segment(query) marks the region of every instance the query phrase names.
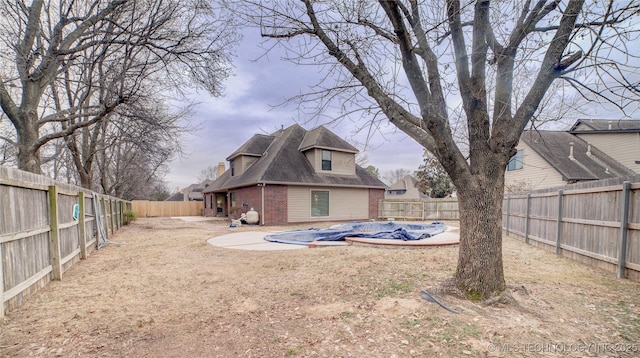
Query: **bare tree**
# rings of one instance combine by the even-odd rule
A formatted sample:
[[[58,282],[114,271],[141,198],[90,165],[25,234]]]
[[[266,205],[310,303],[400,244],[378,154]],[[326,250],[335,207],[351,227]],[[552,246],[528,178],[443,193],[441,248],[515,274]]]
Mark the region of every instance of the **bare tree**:
[[[217,177],[218,168],[215,166],[211,166],[211,165],[201,170],[197,178],[198,182],[201,183],[207,180],[215,180]]]
[[[407,169],[401,168],[399,169],[391,170],[384,173],[382,177],[384,182],[389,185],[393,185],[395,183],[399,181],[406,176],[411,174],[411,171]]]
[[[129,199],[148,197],[151,189],[157,187],[168,170],[168,164],[171,158],[182,151],[181,134],[185,130],[180,122],[184,116],[184,112],[172,113],[165,104],[157,102],[144,102],[143,105],[134,106],[130,105],[121,107],[105,121],[100,122],[97,138],[96,169],[102,191],[113,196]]]
[[[576,92],[590,98],[596,96],[623,109],[638,95],[638,80],[628,76],[636,69],[630,63],[630,51],[637,51],[638,12],[640,5],[635,1],[556,0],[496,1],[483,0],[462,2],[457,0],[427,1],[408,0],[378,1],[265,1],[236,2],[232,3],[246,20],[260,27],[263,36],[279,41],[293,62],[322,66],[330,71],[326,78],[336,82],[321,84],[305,99],[323,109],[328,99],[340,99],[345,108],[358,107],[372,113],[374,120],[388,120],[435,155],[456,186],[459,199],[461,232],[458,264],[452,286],[468,298],[483,299],[501,294],[505,289],[502,259],[502,204],[506,163],[513,154],[523,129],[539,114],[540,105],[556,79],[566,80]],[[514,78],[523,73],[529,73],[527,84],[521,83],[524,95],[514,97]],[[465,144],[456,142],[452,128],[464,127]],[[460,116],[452,116],[449,106],[461,102]]]
[[[175,90],[189,82],[218,95],[222,81],[228,74],[229,46],[237,37],[229,27],[230,22],[224,18],[205,0],[185,1],[171,0],[167,1],[99,0],[88,1],[34,0],[30,6],[21,1],[0,3],[0,56],[4,62],[0,69],[0,106],[17,131],[17,160],[19,168],[36,173],[41,171],[40,149],[50,141],[69,136],[76,131],[100,122],[119,106],[139,99],[141,89],[151,89],[155,95],[168,95],[168,90]]]

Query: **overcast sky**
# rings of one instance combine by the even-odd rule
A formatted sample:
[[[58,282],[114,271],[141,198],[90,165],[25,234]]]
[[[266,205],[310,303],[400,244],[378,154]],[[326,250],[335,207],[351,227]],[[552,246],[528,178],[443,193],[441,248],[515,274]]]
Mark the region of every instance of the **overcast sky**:
[[[279,129],[297,123],[309,130],[319,125],[323,125],[361,150],[368,160],[364,166],[374,165],[382,176],[388,172],[404,169],[414,173],[422,162],[422,146],[389,123],[370,134],[366,129],[358,132],[358,128],[366,127],[366,121],[355,117],[344,119],[337,123],[330,123],[330,119],[335,118],[338,114],[324,113],[328,119],[313,119],[311,115],[302,113],[293,102],[282,106],[287,100],[302,93],[308,93],[324,74],[318,66],[298,66],[282,59],[284,53],[277,47],[271,50],[267,56],[261,56],[266,52],[260,45],[262,41],[256,29],[245,30],[243,40],[236,49],[237,55],[234,59],[235,75],[226,80],[224,96],[213,98],[204,92],[193,95],[200,103],[193,112],[192,121],[199,124],[199,129],[185,138],[186,155],[171,162],[170,171],[166,178],[170,191],[196,183],[199,173],[208,166],[215,166],[222,161],[229,167],[224,159],[255,134],[269,134]],[[620,112],[587,105],[579,113],[575,114],[576,118],[602,118],[613,119],[620,118]],[[566,123],[557,123],[553,129],[565,129],[560,127],[573,123],[576,119],[566,118]]]
[[[391,125],[381,128],[381,132],[370,134],[365,130],[357,133],[357,128],[365,125],[364,121],[354,122],[357,118],[343,120],[338,123],[328,123],[327,119],[312,119],[310,115],[299,112],[295,104],[279,105],[294,96],[305,92],[320,79],[319,69],[312,66],[299,66],[283,60],[276,49],[272,50],[267,57],[259,58],[264,51],[260,46],[260,37],[250,32],[246,35],[237,49],[237,56],[234,60],[235,74],[226,81],[224,96],[215,99],[203,92],[194,96],[200,103],[193,113],[192,119],[194,123],[200,123],[200,129],[185,139],[186,156],[174,159],[170,166],[171,170],[166,179],[171,191],[196,183],[199,173],[208,166],[215,166],[255,134],[268,134],[296,123],[309,130],[321,124],[362,150],[366,142],[368,147],[363,151],[368,159],[367,165],[374,165],[381,174],[398,169],[417,170],[422,161],[422,147],[406,135]]]

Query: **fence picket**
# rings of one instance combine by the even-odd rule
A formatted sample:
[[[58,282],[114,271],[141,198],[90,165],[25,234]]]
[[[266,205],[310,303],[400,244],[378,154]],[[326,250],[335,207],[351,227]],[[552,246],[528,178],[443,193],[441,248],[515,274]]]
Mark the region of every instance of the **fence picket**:
[[[97,240],[90,240],[87,244],[87,227],[96,218],[87,218],[84,213],[88,209],[85,200],[87,190],[73,185],[57,182],[47,177],[0,166],[0,197],[3,203],[11,202],[10,210],[0,210],[0,320],[8,312],[18,307],[29,297],[52,280],[60,280],[67,269],[81,259],[87,259],[87,248]],[[75,202],[79,207],[77,223],[73,218],[72,210],[66,211],[66,207],[72,207]],[[124,202],[119,199],[111,198],[112,202]],[[28,258],[16,261],[15,257]]]
[[[630,182],[626,181],[623,183],[621,195],[622,196],[621,211],[620,234],[619,253],[617,263],[617,271],[616,273],[618,278],[623,278],[625,274],[625,270],[627,257],[628,229],[630,202]]]

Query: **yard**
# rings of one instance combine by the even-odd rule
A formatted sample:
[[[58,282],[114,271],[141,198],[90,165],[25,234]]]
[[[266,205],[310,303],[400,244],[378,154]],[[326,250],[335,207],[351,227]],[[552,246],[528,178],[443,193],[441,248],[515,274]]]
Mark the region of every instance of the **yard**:
[[[123,357],[300,357],[516,356],[583,356],[632,357],[640,355],[640,283],[617,279],[614,274],[587,267],[506,236],[503,249],[506,276],[517,304],[487,306],[446,296],[440,299],[460,313],[456,315],[420,298],[419,292],[451,276],[456,267],[457,247],[406,249],[353,246],[277,251],[253,251],[226,249],[208,245],[206,239],[231,232],[264,230],[256,227],[229,228],[225,221],[189,222],[165,218],[142,218],[120,231],[112,240],[126,242],[121,246],[107,246],[67,271],[62,281],[53,282],[25,302],[21,308],[9,313],[0,330],[0,356]],[[267,227],[266,231],[293,229]]]

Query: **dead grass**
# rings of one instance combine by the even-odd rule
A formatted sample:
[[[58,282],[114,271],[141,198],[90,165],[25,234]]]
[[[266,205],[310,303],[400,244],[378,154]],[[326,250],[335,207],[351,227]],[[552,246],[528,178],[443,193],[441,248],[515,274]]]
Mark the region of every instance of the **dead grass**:
[[[229,229],[225,223],[201,223],[159,218],[140,219],[120,232],[114,240],[127,242],[122,246],[107,246],[72,268],[59,282],[53,282],[8,316],[0,331],[0,356],[123,357],[310,357],[507,356],[538,356],[543,352],[550,356],[585,356],[634,357],[640,349],[640,285],[559,257],[510,238],[505,238],[503,250],[506,276],[519,306],[486,306],[450,297],[440,298],[462,314],[455,315],[419,298],[419,292],[445,280],[453,274],[457,258],[457,247],[402,249],[356,246],[277,251],[246,251],[218,248],[205,243],[209,237],[256,228]],[[264,230],[290,229],[269,227]]]

